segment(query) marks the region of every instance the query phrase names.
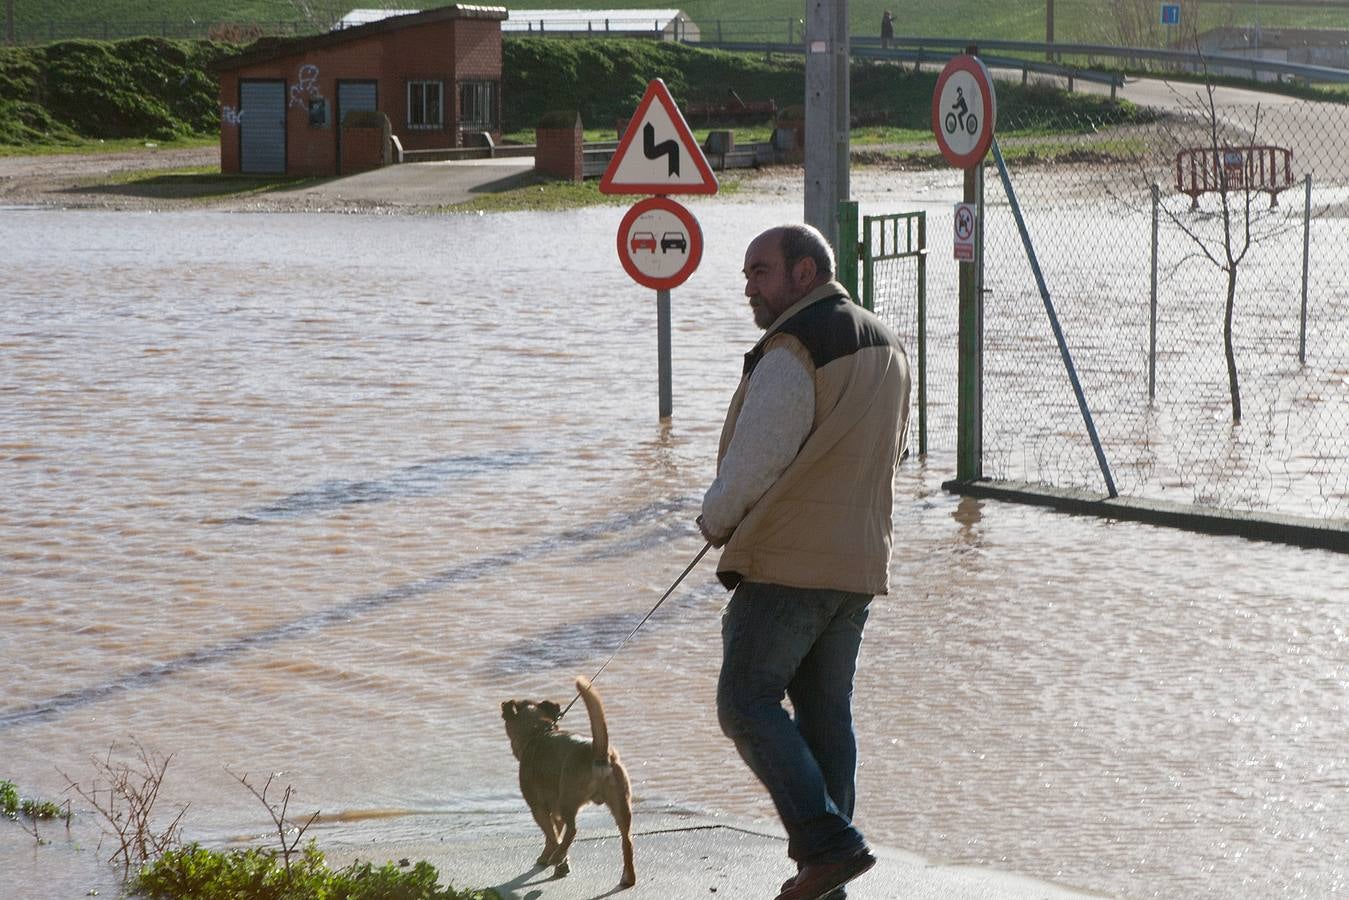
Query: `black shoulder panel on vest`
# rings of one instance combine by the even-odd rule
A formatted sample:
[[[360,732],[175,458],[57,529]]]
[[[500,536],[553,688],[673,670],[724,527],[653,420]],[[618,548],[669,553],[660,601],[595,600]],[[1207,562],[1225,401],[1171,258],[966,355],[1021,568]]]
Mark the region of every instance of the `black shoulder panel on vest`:
[[[782,325],[777,331],[797,338],[811,356],[814,366],[818,369],[833,361],[867,347],[897,345],[897,340],[877,318],[842,294],[815,302],[803,309]],[[763,355],[762,345],[758,345],[745,356],[743,374],[748,377]]]
[[[843,296],[821,300],[807,307],[787,321],[780,330],[797,338],[809,352],[817,369],[867,347],[894,346],[895,339],[884,325],[860,306]]]

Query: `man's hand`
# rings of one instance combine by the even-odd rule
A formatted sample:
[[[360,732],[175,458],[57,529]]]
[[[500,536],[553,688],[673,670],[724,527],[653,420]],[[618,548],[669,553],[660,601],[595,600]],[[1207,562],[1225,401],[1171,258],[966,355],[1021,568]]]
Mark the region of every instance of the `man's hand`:
[[[703,517],[700,514],[695,521],[703,537],[715,548],[719,548],[725,545],[728,541],[731,535],[715,535],[709,530]]]

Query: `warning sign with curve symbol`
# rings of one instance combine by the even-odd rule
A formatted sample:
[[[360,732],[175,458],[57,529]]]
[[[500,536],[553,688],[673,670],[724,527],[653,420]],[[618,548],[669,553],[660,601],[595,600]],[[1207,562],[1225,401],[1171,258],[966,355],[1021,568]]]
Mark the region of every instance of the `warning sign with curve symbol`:
[[[604,194],[715,194],[719,185],[703,153],[663,81],[655,78],[648,85],[645,93],[623,135],[614,156],[601,179],[599,189]]]

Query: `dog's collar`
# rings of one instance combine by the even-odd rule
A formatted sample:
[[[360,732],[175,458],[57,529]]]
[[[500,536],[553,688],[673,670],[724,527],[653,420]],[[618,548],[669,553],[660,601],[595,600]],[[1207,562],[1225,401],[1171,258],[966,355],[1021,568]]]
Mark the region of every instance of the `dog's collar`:
[[[541,729],[537,731],[529,738],[521,749],[519,758],[523,762],[533,746],[544,736],[558,733],[558,727],[555,721],[546,728]]]

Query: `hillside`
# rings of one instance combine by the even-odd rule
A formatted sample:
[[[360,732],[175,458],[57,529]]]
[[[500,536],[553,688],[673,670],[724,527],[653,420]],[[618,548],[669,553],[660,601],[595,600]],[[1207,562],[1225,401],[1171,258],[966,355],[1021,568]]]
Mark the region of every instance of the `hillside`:
[[[211,61],[238,49],[224,44],[143,38],[110,43],[73,41],[32,48],[0,48],[0,144],[23,146],[75,143],[82,139],[129,137],[169,140],[176,136],[218,134],[219,124],[218,84],[207,69]],[[576,108],[590,127],[609,127],[617,119],[631,115],[651,77],[663,77],[680,103],[723,100],[729,87],[748,100],[775,100],[780,107],[801,105],[804,95],[804,60],[800,57],[726,52],[645,40],[602,39],[575,41],[523,37],[504,40],[503,131],[531,130],[545,111]],[[859,62],[852,69],[851,101],[855,122],[926,131],[935,75],[883,64]],[[1009,118],[1028,106],[1046,114],[1070,106],[1100,121],[1134,115],[1133,105],[1010,82],[999,88],[999,105]]]
[[[16,30],[20,42],[30,43],[70,37],[106,38],[142,34],[157,36],[205,37],[211,23],[261,24],[266,30],[320,30],[353,7],[430,8],[437,0],[390,2],[383,0],[211,0],[13,0]],[[851,0],[849,8],[853,34],[876,35],[883,9],[894,10],[898,34],[979,39],[1043,40],[1045,35],[1045,0],[944,0],[940,3],[901,3],[896,0]],[[534,8],[640,8],[678,6],[712,34],[719,22],[725,37],[785,40],[789,20],[799,20],[804,13],[804,0],[684,0],[678,3],[623,0],[516,0],[498,5],[522,11]],[[1169,37],[1158,23],[1158,4],[1153,0],[1055,0],[1055,34],[1057,41],[1158,45]],[[1201,30],[1222,25],[1246,25],[1345,28],[1346,11],[1309,9],[1270,4],[1203,2],[1199,25]],[[1201,4],[1184,0],[1186,10]]]

